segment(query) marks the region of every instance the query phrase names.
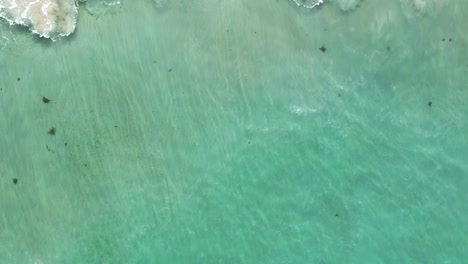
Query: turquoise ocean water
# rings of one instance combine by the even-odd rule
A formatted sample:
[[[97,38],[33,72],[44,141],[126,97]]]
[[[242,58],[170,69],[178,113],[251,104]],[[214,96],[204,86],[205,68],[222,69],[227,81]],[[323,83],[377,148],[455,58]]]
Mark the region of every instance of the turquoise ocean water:
[[[328,1],[310,10],[291,1],[149,0],[113,2],[95,1],[80,4],[75,33],[54,42],[34,35],[27,28],[2,21],[0,30],[0,263],[375,263],[466,263],[468,259],[468,38],[468,0]],[[51,126],[56,128],[55,136],[46,133]],[[42,102],[43,95],[52,100],[48,105]]]

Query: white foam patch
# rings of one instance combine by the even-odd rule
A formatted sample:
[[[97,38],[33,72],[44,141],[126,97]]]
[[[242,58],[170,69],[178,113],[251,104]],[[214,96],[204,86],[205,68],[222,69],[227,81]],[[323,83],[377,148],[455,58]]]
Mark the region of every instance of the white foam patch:
[[[324,0],[293,0],[297,5],[302,7],[309,8],[313,8],[319,5],[324,3]]]
[[[61,36],[68,36],[75,30],[76,22],[76,18],[78,10],[78,2],[74,0],[0,0],[0,17],[4,18],[11,25],[22,25],[26,26],[34,33],[46,38],[50,38],[54,40]]]

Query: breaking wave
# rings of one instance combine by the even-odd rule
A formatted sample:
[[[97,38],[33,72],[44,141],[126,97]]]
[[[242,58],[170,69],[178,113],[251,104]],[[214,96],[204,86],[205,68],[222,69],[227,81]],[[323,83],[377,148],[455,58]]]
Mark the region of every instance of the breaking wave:
[[[64,36],[68,36],[74,32],[76,25],[79,3],[87,0],[0,0],[0,17],[7,21],[11,25],[22,25],[27,27],[34,33],[39,35],[40,37],[49,38],[54,41],[59,38]],[[103,14],[106,7],[121,4],[116,0],[88,0],[86,3],[88,11],[93,14]]]
[[[323,1],[325,0],[293,0],[297,5],[302,7],[309,8],[313,8],[318,5],[323,4]]]
[[[28,27],[32,32],[42,37],[51,39],[54,41],[60,37],[67,36],[73,33],[75,29],[79,6],[81,2],[91,15],[101,15],[120,5],[120,0],[0,0],[0,23],[2,18],[11,25],[20,25]],[[403,10],[408,18],[424,15],[428,15],[435,12],[451,0],[400,0]],[[316,7],[323,4],[329,4],[337,6],[343,11],[347,11],[352,10],[359,6],[361,0],[293,0],[298,6],[309,9]],[[165,7],[170,0],[152,0],[158,10]],[[2,34],[2,38],[6,37]]]

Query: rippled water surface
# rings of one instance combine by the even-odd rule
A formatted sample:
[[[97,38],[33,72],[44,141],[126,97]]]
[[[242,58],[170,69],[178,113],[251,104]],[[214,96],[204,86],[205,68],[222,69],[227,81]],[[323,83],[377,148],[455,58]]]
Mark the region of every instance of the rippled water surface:
[[[320,1],[231,1],[209,0],[185,1],[153,0],[129,1],[90,1],[77,4],[76,27],[70,36],[47,39],[31,32],[34,26],[11,25],[11,13],[0,25],[0,263],[399,263],[461,263],[468,258],[468,164],[468,94],[466,88],[468,69],[468,20],[463,10],[468,10],[468,2],[461,0],[327,1],[313,8],[305,8]],[[9,0],[0,0],[0,12],[4,12]]]

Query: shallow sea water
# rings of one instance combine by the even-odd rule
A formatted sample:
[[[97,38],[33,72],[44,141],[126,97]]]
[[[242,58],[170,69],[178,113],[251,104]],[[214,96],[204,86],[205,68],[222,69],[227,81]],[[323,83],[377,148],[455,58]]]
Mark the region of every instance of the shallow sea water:
[[[468,70],[468,19],[462,12],[468,9],[468,1],[361,1],[357,7],[342,11],[344,1],[329,2],[312,9],[299,8],[293,1],[176,1],[125,1],[104,10],[97,4],[87,11],[81,3],[76,32],[55,42],[32,35],[27,29],[3,23],[0,27],[0,243],[0,263],[463,263],[468,257],[468,104],[467,80]],[[53,100],[47,105],[40,100],[44,95]],[[52,125],[57,131],[53,136],[46,133]]]

